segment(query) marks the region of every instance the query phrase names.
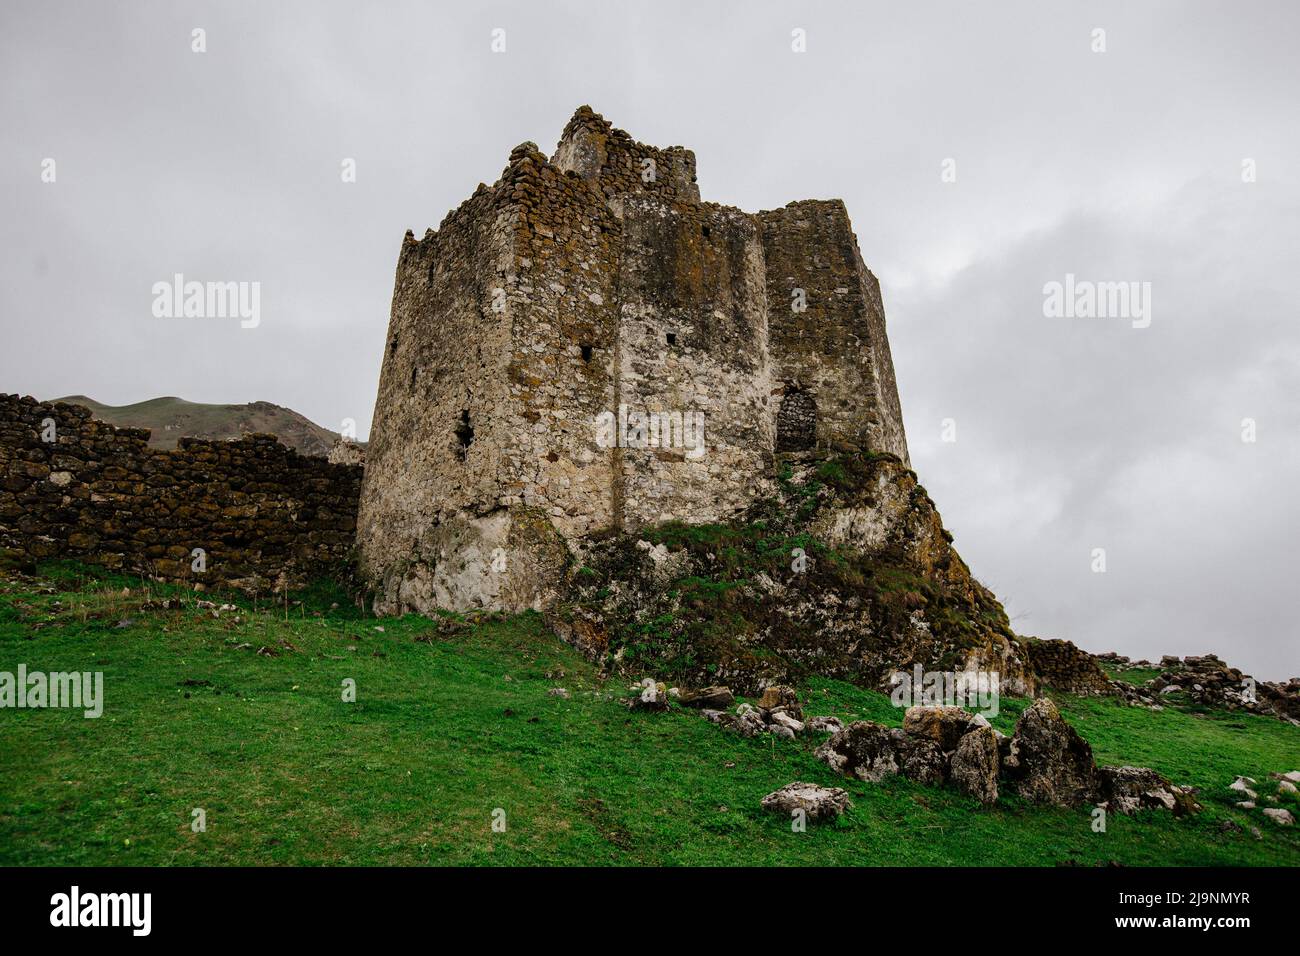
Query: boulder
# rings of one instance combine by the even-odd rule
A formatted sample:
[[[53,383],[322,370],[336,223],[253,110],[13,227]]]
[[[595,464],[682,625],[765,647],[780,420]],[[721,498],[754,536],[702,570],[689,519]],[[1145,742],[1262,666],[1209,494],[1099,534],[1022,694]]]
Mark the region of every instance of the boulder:
[[[661,712],[669,710],[669,699],[665,687],[648,678],[640,684],[640,694],[631,701],[631,709],[655,712]]]
[[[790,731],[792,735],[802,733],[805,728],[805,724],[791,716],[783,709],[778,709],[770,712],[769,717],[769,726],[774,729],[778,726],[784,727]]]
[[[1097,791],[1097,772],[1090,745],[1062,718],[1055,704],[1049,698],[1040,698],[1023,713],[1017,722],[1003,770],[1010,789],[1028,802],[1066,807],[1079,806],[1093,799]]]
[[[977,726],[961,738],[949,763],[949,778],[958,789],[986,804],[994,803],[998,798],[997,780],[999,772],[998,744],[992,729],[986,726]]]
[[[831,716],[813,716],[807,722],[807,728],[813,731],[822,732],[836,733],[844,728],[843,722],[839,718]]]
[[[1281,808],[1265,808],[1261,812],[1279,825],[1286,826],[1290,826],[1294,824],[1294,818],[1292,814],[1289,810]]]
[[[703,689],[683,691],[678,699],[683,705],[696,708],[705,708],[719,710],[724,710],[734,705],[735,699],[731,690],[724,686],[710,686]]]
[[[838,772],[866,781],[875,783],[900,772],[897,756],[897,740],[903,735],[897,729],[866,721],[857,721],[835,734],[815,751],[815,756]]]
[[[936,743],[929,739],[911,736],[901,731],[895,730],[894,735],[900,771],[907,779],[920,783],[935,786],[941,786],[948,777],[949,765],[948,755],[944,753]]]
[[[1098,797],[1107,811],[1130,815],[1142,809],[1166,809],[1178,817],[1197,812],[1201,809],[1189,790],[1175,785],[1156,771],[1146,768],[1128,766],[1108,767],[1097,768]]]
[[[954,752],[962,738],[971,728],[972,716],[959,706],[912,706],[905,711],[903,729],[907,734],[932,740],[945,752]]]
[[[846,790],[839,788],[829,788],[810,783],[795,781],[762,798],[761,804],[764,809],[782,814],[788,817],[795,811],[802,810],[810,822],[830,819],[840,816],[852,804]]]

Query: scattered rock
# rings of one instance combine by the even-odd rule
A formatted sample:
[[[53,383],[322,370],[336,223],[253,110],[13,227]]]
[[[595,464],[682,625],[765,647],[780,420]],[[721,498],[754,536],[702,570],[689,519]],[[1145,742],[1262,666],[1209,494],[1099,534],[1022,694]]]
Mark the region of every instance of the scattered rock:
[[[829,788],[810,783],[795,781],[763,797],[761,804],[764,809],[790,816],[795,810],[802,810],[810,822],[831,819],[839,816],[852,805],[846,790],[839,788]]]
[[[836,733],[844,728],[843,722],[839,718],[831,716],[815,716],[808,719],[807,726],[811,731]]]
[[[789,730],[792,736],[803,732],[805,728],[805,724],[791,716],[781,708],[770,712],[770,725],[774,725],[783,727]]]
[[[1160,674],[1139,688],[1121,681],[1112,681],[1112,689],[1132,703],[1148,706],[1158,698],[1182,692],[1193,704],[1227,710],[1240,710],[1277,717],[1295,725],[1300,725],[1300,678],[1294,677],[1285,683],[1258,681],[1238,670],[1227,665],[1214,654],[1181,658],[1165,655],[1159,663]],[[1123,670],[1139,666],[1147,667],[1154,666],[1144,661],[1132,663],[1117,654],[1098,656]]]
[[[548,695],[564,699],[569,699],[570,695],[566,688],[560,687],[554,687],[547,691]]]
[[[1279,825],[1286,826],[1290,826],[1294,824],[1294,818],[1292,814],[1289,810],[1281,808],[1265,808],[1261,812]]]
[[[759,709],[768,710],[782,708],[797,719],[802,717],[802,711],[797,694],[793,688],[783,685],[774,685],[766,688],[757,703]]]
[[[1175,816],[1182,816],[1197,812],[1201,809],[1187,788],[1177,786],[1155,771],[1148,768],[1126,766],[1108,767],[1097,768],[1098,794],[1105,808],[1115,813],[1132,814],[1141,809],[1163,809],[1171,811]]]
[[[1238,776],[1233,783],[1229,785],[1229,789],[1244,794],[1252,801],[1257,800],[1257,793],[1248,786],[1257,782],[1252,778]]]
[[[731,690],[724,686],[712,686],[700,689],[681,692],[680,701],[683,705],[696,708],[707,708],[715,710],[724,710],[734,705],[735,699]]]
[[[658,683],[647,677],[639,684],[640,694],[630,700],[631,709],[653,712],[663,712],[669,710],[669,699],[665,687],[662,683]]]

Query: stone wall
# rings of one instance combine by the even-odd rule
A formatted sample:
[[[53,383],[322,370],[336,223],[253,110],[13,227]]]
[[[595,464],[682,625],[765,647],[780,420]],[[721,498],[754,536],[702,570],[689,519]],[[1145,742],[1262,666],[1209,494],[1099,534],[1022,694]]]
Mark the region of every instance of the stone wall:
[[[1027,637],[1022,639],[1031,667],[1047,687],[1081,696],[1109,694],[1113,692],[1112,683],[1093,656],[1066,640]]]
[[[149,449],[147,429],[117,428],[94,419],[85,407],[0,394],[0,550],[25,561],[69,557],[112,568],[159,577],[267,590],[282,571],[296,582],[336,571],[352,552],[362,468],[299,455],[268,435],[250,435],[236,442],[181,438],[175,450]],[[204,571],[195,571],[195,548],[202,550]]]
[[[584,106],[575,113],[550,160],[529,142],[515,148],[500,179],[476,193],[418,241],[408,232],[399,260],[359,515],[358,540],[363,574],[377,591],[376,610],[393,614],[407,610],[544,607],[555,594],[563,567],[581,559],[594,536],[666,521],[715,522],[735,516],[771,487],[777,451],[828,449],[891,452],[908,461],[877,281],[863,264],[842,202],[805,202],[760,215],[700,200],[692,151],[642,145]],[[809,309],[792,312],[790,288],[805,289]],[[648,443],[635,447],[638,416]],[[778,420],[790,432],[778,449]],[[665,442],[664,423],[679,430]],[[703,449],[690,447],[703,428]]]

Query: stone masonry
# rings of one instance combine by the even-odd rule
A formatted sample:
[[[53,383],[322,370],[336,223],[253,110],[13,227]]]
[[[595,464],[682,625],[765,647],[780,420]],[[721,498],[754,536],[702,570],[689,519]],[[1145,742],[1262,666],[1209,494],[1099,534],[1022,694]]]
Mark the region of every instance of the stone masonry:
[[[291,585],[345,568],[352,551],[362,468],[300,455],[268,435],[249,435],[237,441],[181,438],[175,450],[150,449],[148,429],[120,428],[92,419],[88,408],[0,394],[0,558],[21,563],[66,557],[157,578],[233,586],[266,593],[283,573]]]
[[[907,462],[907,451],[878,282],[862,262],[844,204],[837,200],[803,201],[757,215],[700,200],[691,150],[645,146],[583,106],[572,117],[551,160],[529,142],[514,149],[499,181],[476,192],[420,240],[408,232],[401,249],[358,519],[361,571],[376,591],[376,611],[545,607],[592,536],[666,521],[711,522],[732,518],[772,485],[776,455],[830,450],[888,452]]]

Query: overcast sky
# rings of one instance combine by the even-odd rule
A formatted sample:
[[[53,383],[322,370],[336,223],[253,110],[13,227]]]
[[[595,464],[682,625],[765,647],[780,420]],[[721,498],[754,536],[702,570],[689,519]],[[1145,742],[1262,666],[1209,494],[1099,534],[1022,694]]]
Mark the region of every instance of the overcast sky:
[[[530,139],[549,154],[573,109],[585,102],[643,142],[694,148],[703,198],[756,211],[803,198],[844,198],[865,259],[881,281],[913,462],[975,573],[1005,601],[1018,631],[1137,656],[1215,652],[1262,678],[1300,674],[1294,535],[1300,525],[1300,327],[1295,300],[1300,231],[1300,3],[1270,3],[672,3],[565,3],[5,2],[0,9],[0,322],[0,390],[49,398],[79,392],[114,405],[170,394],[201,402],[274,401],[335,430],[352,417],[365,438],[375,395],[398,251],[405,229],[421,233],[504,168],[511,147]],[[151,286],[178,273],[192,279],[261,282],[261,322],[155,319]],[[1121,318],[1045,318],[1043,286],[1072,272],[1079,280],[1151,282],[1150,327]],[[341,182],[343,159],[356,159],[356,183]],[[505,53],[491,52],[492,29],[505,29]],[[194,28],[206,30],[206,53],[192,52]],[[806,30],[806,53],[791,51],[794,29]],[[1106,573],[1094,573],[1094,548],[1106,549]],[[1255,420],[1256,442],[1242,441],[1244,418]],[[54,159],[55,182],[42,182],[43,160]],[[956,181],[943,182],[944,160],[955,160]],[[1255,182],[1243,182],[1243,160],[1254,160]],[[944,419],[954,420],[956,441],[943,441]]]

